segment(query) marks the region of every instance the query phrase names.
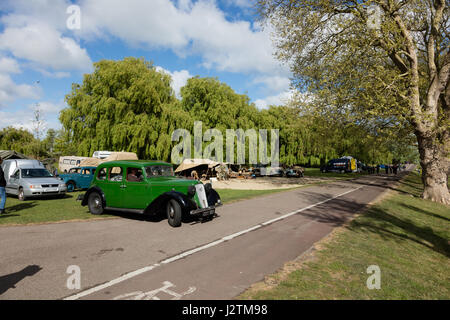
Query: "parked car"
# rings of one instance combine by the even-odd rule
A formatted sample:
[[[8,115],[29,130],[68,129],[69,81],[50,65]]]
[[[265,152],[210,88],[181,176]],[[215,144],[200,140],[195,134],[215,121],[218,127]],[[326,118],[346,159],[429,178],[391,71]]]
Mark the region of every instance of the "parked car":
[[[42,163],[36,160],[5,160],[2,165],[7,183],[5,190],[7,194],[18,196],[18,200],[23,201],[31,197],[46,196],[64,196],[67,190],[65,183],[60,179],[53,176],[45,167]]]
[[[169,163],[154,161],[124,161],[109,161],[98,166],[91,186],[81,198],[83,206],[87,206],[92,214],[97,215],[101,214],[106,210],[114,210],[144,214],[157,214],[162,213],[167,215],[168,222],[173,228],[181,225],[183,217],[213,218],[215,214],[215,208],[221,204],[220,196],[212,187],[210,183],[203,184],[199,181],[174,176],[173,167]]]
[[[95,173],[96,167],[74,167],[76,168],[71,168],[67,174],[62,174],[59,176],[65,183],[67,187],[67,191],[70,192],[74,191],[76,189],[88,189],[93,179]]]
[[[286,169],[285,172],[285,176],[289,178],[292,177],[296,178],[303,177],[304,175],[304,169],[300,167],[296,166],[295,167]]]

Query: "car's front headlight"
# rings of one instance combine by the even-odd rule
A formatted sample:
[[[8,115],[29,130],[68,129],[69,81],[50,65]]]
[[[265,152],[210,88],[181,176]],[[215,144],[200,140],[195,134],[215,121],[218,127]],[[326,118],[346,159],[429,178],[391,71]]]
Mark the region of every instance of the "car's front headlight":
[[[188,196],[193,197],[195,195],[196,191],[196,190],[195,186],[189,186],[188,189]]]

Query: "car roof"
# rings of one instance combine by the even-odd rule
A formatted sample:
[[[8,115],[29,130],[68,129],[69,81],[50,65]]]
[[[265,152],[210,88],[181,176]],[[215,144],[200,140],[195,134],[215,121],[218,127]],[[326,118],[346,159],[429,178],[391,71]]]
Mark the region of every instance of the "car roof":
[[[100,164],[99,167],[101,166],[103,167],[105,166],[109,167],[117,165],[120,166],[129,166],[136,165],[141,166],[160,165],[171,166],[171,164],[166,162],[155,160],[120,160],[116,161],[111,161]]]

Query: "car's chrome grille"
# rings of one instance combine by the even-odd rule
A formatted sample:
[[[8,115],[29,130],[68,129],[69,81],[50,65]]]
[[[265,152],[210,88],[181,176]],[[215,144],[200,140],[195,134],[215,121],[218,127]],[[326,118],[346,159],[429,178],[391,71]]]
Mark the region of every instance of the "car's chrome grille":
[[[196,186],[195,184],[196,191],[200,204],[200,208],[207,208],[208,206],[205,189],[203,184],[197,184]]]
[[[43,188],[56,187],[60,186],[57,184],[50,184],[52,185],[48,184],[44,184],[40,186]]]

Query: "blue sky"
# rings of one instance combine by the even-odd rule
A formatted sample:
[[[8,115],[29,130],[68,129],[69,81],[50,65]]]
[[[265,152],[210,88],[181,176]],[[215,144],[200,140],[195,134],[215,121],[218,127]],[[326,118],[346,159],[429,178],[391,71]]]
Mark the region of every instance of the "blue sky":
[[[172,76],[172,86],[177,94],[189,77],[198,75],[202,77],[215,77],[231,86],[237,93],[246,93],[260,109],[272,104],[282,104],[291,94],[289,87],[290,70],[274,58],[270,27],[261,28],[254,15],[254,0],[75,0],[1,0],[0,5],[0,129],[9,126],[32,129],[32,110],[38,104],[43,113],[47,128],[59,128],[58,113],[65,107],[64,96],[70,92],[72,83],[81,83],[84,73],[92,72],[92,63],[104,59],[120,60],[128,56],[143,57]],[[73,16],[66,11],[73,4],[80,9],[80,28],[68,28],[67,21]]]

